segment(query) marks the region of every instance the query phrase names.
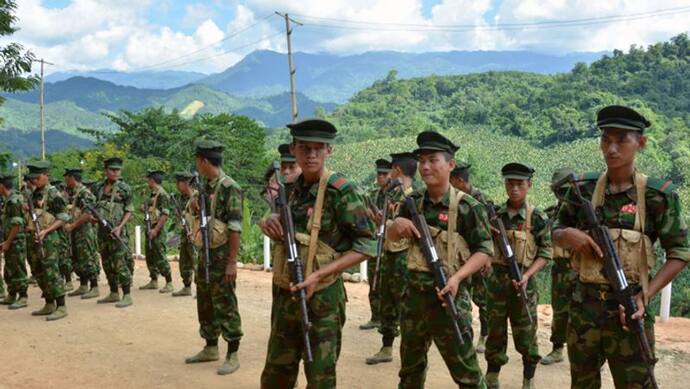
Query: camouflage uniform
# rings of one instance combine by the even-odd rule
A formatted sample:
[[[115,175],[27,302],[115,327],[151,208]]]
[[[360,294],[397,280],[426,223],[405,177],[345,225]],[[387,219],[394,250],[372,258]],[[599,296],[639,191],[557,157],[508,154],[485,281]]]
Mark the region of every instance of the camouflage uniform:
[[[488,336],[488,321],[487,298],[487,279],[480,271],[472,275],[470,283],[470,291],[474,304],[478,307],[480,324],[480,336]],[[472,186],[469,194],[484,205],[484,197],[480,190],[473,186]]]
[[[72,255],[75,271],[83,283],[90,280],[97,280],[100,272],[100,266],[98,256],[98,246],[96,232],[96,228],[88,221],[87,221],[71,232]],[[68,208],[74,217],[78,218],[84,212],[86,204],[93,205],[95,202],[95,197],[85,186],[80,184],[77,188],[70,189],[70,204]]]
[[[211,262],[209,275],[210,283],[206,283],[205,272],[205,262],[203,256],[200,258],[197,271],[197,305],[200,328],[200,336],[207,341],[216,341],[220,335],[228,342],[238,344],[243,335],[241,327],[241,321],[235,289],[236,282],[226,283],[224,280],[225,270],[228,262],[229,244],[226,243],[214,249],[210,249]],[[234,232],[241,233],[242,223],[242,195],[240,186],[231,178],[221,171],[217,178],[206,183],[205,191],[210,201],[207,202],[209,218],[214,218],[226,225],[227,232]],[[216,200],[210,200],[213,196]],[[215,203],[215,208],[211,203]]]
[[[26,236],[25,229],[26,221],[23,214],[23,197],[14,190],[4,202],[2,213],[2,227],[6,240],[12,227],[16,225],[20,227],[8,251],[3,252],[5,262],[4,267],[4,279],[7,284],[7,289],[10,296],[18,294],[21,296],[27,296],[28,280],[26,266]]]
[[[376,292],[372,289],[372,283],[374,280],[374,274],[376,270],[376,258],[375,256],[367,261],[367,275],[369,286],[368,296],[371,313],[371,322],[379,323],[381,320],[381,315],[380,311],[381,307],[380,297],[380,293]],[[375,205],[377,209],[382,210],[384,206],[385,196],[380,187],[369,191],[369,200]],[[380,272],[384,271],[381,267]]]
[[[530,323],[526,310],[511,280],[506,259],[497,253],[492,262],[492,273],[487,279],[487,296],[489,319],[489,330],[486,345],[486,359],[489,372],[498,372],[502,366],[508,362],[507,350],[507,322],[510,321],[515,348],[522,355],[525,378],[532,378],[534,369],[541,358],[539,354],[536,334],[537,330],[537,313],[538,295],[534,277],[530,278],[526,287],[529,307],[534,323]],[[532,259],[541,258],[551,261],[552,255],[551,233],[548,227],[546,213],[534,207],[531,218],[532,233],[536,244],[536,250]],[[506,231],[523,231],[526,227],[527,201],[513,217],[509,216],[507,203],[503,204],[497,211],[497,215],[503,221]],[[511,242],[516,252],[515,245]]]
[[[51,301],[64,295],[65,280],[60,268],[60,258],[69,255],[64,232],[61,228],[46,235],[42,244],[45,256],[43,258],[40,250],[41,244],[32,239],[28,239],[28,251],[30,256],[34,261],[35,276],[46,300]],[[58,189],[47,184],[44,188],[35,190],[32,197],[34,208],[37,212],[41,210],[50,214],[56,218],[65,222],[69,220],[65,200]],[[31,229],[35,228],[32,222],[28,222]],[[41,225],[42,230],[48,225]]]
[[[569,359],[571,368],[571,388],[597,388],[601,386],[600,368],[608,361],[615,386],[623,388],[646,388],[651,387],[635,336],[622,328],[619,318],[618,303],[608,284],[588,283],[583,282],[580,274],[570,305],[570,319],[567,338]],[[646,212],[645,233],[653,243],[658,240],[668,259],[690,262],[690,247],[687,236],[687,228],[682,216],[680,200],[671,182],[649,178],[645,193]],[[622,193],[612,193],[606,187],[603,205],[600,209],[600,220],[609,228],[634,229],[636,208],[637,189],[633,186]],[[560,210],[554,229],[570,227],[582,229],[585,218],[581,208],[566,204]],[[600,173],[589,173],[580,177],[582,194],[587,200],[591,198]],[[654,344],[654,314],[646,314],[644,326],[653,350]],[[625,268],[627,277],[633,289],[641,290],[639,284],[634,283]]]
[[[145,248],[145,255],[147,267],[152,280],[156,280],[159,274],[163,275],[167,280],[171,280],[171,270],[167,258],[166,233],[165,226],[161,226],[158,234],[152,239],[146,239]],[[170,217],[171,200],[169,195],[161,185],[158,190],[150,193],[147,203],[149,207],[154,209],[148,210],[152,219],[151,224],[151,228],[155,228],[160,219],[164,215]]]
[[[103,269],[105,273],[112,293],[118,293],[118,285],[125,290],[130,289],[134,267],[134,259],[118,240],[114,239],[104,227],[100,226],[98,230],[99,247]],[[120,224],[125,213],[133,213],[132,198],[132,192],[130,186],[121,179],[112,184],[109,192],[105,193],[105,188],[108,184],[108,180],[104,179],[94,185],[94,193],[98,210],[101,216],[105,218],[115,227]],[[121,237],[123,241],[128,242],[127,227],[121,230]]]
[[[185,230],[180,221],[180,228],[179,261],[180,274],[185,287],[189,287],[193,280],[195,268],[198,266],[198,253],[192,241],[187,235]],[[183,217],[187,214],[191,214],[191,210],[189,208],[189,197],[182,193],[175,193],[173,198],[176,205],[181,211]],[[193,190],[192,197],[193,198],[197,197],[197,192]],[[191,230],[191,225],[188,226]]]
[[[464,388],[485,388],[486,384],[480,369],[475,350],[471,342],[466,341],[461,347],[456,340],[451,319],[438,300],[433,273],[410,270],[408,285],[402,297],[401,318],[401,351],[400,388],[423,388],[426,376],[427,364],[427,353],[432,341],[435,343],[449,370],[454,382]],[[483,253],[493,256],[493,244],[487,216],[484,207],[476,200],[470,196],[463,196],[459,203],[456,232],[465,239],[471,253]],[[450,204],[450,191],[447,192],[439,203],[434,203],[430,200],[426,191],[413,194],[418,211],[423,214],[429,226],[447,230]],[[469,289],[469,283],[461,281],[455,299],[462,329],[467,340],[472,338],[472,328],[471,299]],[[403,207],[400,211],[400,217],[409,217],[408,211]]]
[[[352,250],[370,256],[376,255],[375,226],[366,213],[365,198],[358,189],[341,175],[336,173],[329,178],[324,201],[319,240],[332,248],[339,254]],[[312,326],[310,333],[314,362],[305,366],[308,388],[336,388],[336,363],[340,352],[342,329],[345,322],[345,292],[342,280],[338,274],[332,284],[315,292],[308,302],[309,316]],[[293,299],[290,291],[277,285],[274,270],[274,288],[271,321],[271,332],[265,366],[261,378],[261,388],[293,388],[295,383],[303,350],[299,305]],[[307,225],[314,206],[318,190],[318,183],[306,184],[301,174],[288,195],[296,233],[309,233]],[[301,259],[306,262],[304,254]]]

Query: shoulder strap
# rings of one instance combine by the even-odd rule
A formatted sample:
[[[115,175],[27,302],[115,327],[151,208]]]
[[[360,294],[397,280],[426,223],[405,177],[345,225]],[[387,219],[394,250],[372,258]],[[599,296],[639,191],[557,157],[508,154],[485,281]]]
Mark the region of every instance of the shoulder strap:
[[[645,231],[646,215],[646,190],[648,177],[640,172],[636,168],[634,178],[634,182],[636,189],[636,193],[637,199],[636,204],[635,229],[641,232],[641,250],[640,257],[643,261],[638,264],[639,268],[641,283],[643,291],[644,304],[648,306],[648,300],[647,298],[649,271],[647,263]]]
[[[526,203],[526,214],[525,231],[530,232],[532,231],[532,219],[534,208],[528,203]]]
[[[312,215],[309,220],[307,228],[310,230],[310,235],[305,275],[309,275],[313,272],[313,268],[321,225],[322,213],[326,190],[329,179],[332,173],[327,169],[326,168],[320,177],[316,201]]]
[[[450,199],[449,204],[449,211],[448,232],[447,230],[448,237],[447,258],[450,259],[450,255],[454,252],[454,247],[455,239],[453,239],[454,234],[457,228],[457,219],[458,213],[459,203],[465,194],[463,191],[454,189],[451,185]]]

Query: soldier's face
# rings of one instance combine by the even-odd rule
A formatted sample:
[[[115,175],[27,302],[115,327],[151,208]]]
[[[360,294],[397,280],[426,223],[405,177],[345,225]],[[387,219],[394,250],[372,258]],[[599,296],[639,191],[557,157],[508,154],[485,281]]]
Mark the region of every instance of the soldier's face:
[[[295,175],[301,174],[301,170],[299,166],[296,162],[281,162],[281,169],[280,171],[282,176],[287,177],[291,177]]]
[[[150,189],[155,189],[157,187],[157,183],[151,178],[147,178],[147,184]]]
[[[37,178],[32,178],[31,181],[34,187],[38,188],[42,188],[47,185],[48,181],[49,183],[49,178],[47,174],[43,173],[36,177]]]
[[[508,196],[511,203],[520,204],[524,201],[531,187],[531,180],[508,179],[504,181],[505,185],[506,192]]]
[[[290,146],[290,152],[295,156],[297,163],[304,174],[311,175],[319,174],[322,170],[325,164],[325,160],[330,156],[332,149],[330,145],[324,143],[295,140]]]
[[[378,186],[381,187],[385,186],[388,179],[390,175],[388,172],[377,172],[377,176],[376,181]]]
[[[64,177],[64,182],[67,188],[74,188],[76,185],[76,181],[73,177],[68,175]]]
[[[176,182],[176,186],[179,192],[187,192],[189,189],[189,182],[184,180],[182,180]]]
[[[610,128],[603,131],[600,140],[600,146],[608,168],[613,169],[629,166],[633,164],[638,151],[644,148],[646,144],[646,138],[637,132],[624,129]]]
[[[464,191],[467,191],[466,186],[467,186],[465,182],[462,178],[458,177],[452,177],[451,175],[450,180],[451,185],[457,189]]]
[[[438,186],[447,185],[449,182],[450,173],[455,167],[455,161],[451,159],[449,161],[444,153],[440,152],[426,151],[428,152],[422,152],[419,157],[419,172],[422,179],[427,186]]]
[[[113,182],[120,178],[121,173],[121,169],[106,168],[105,173],[105,174],[109,181]]]

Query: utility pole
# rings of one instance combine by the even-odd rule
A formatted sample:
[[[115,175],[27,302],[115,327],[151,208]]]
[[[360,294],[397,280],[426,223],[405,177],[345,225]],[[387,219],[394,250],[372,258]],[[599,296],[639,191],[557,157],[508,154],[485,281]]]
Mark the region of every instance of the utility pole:
[[[41,65],[40,68],[40,99],[39,103],[40,119],[41,146],[41,159],[45,160],[46,149],[45,138],[45,126],[44,103],[44,64],[53,65],[53,63],[40,59],[39,61]]]
[[[291,40],[292,31],[291,22],[301,26],[303,24],[289,17],[287,13],[283,14],[276,11],[275,13],[280,16],[284,18],[286,27],[287,42],[288,56],[288,60],[290,76],[290,91],[291,97],[292,119],[292,123],[296,122],[298,115],[297,102],[294,77],[295,71],[292,55],[292,51]]]

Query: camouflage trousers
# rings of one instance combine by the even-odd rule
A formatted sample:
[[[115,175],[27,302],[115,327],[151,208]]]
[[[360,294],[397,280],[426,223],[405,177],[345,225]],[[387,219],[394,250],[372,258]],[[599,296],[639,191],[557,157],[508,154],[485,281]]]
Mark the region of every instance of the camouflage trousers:
[[[372,286],[374,281],[374,277],[376,264],[376,258],[369,258],[367,261],[367,274],[369,286],[369,291],[368,296],[371,313],[371,321],[380,321],[380,314],[379,310],[380,304],[379,298],[380,294],[373,291]],[[383,261],[383,258],[380,259]]]
[[[570,260],[566,258],[555,258],[551,271],[552,280],[551,285],[551,303],[553,314],[550,340],[554,347],[562,347],[566,342],[567,327],[569,318],[569,307],[578,277],[577,272],[570,267]]]
[[[392,339],[399,335],[400,309],[403,294],[407,284],[407,251],[395,252],[386,251],[382,262],[379,288],[380,296],[380,313],[381,325],[378,330],[384,337]]]
[[[27,292],[28,284],[28,279],[26,265],[26,242],[24,238],[18,235],[13,241],[8,251],[3,253],[4,259],[4,280],[7,285],[7,290],[10,295],[20,294],[24,294]]]
[[[499,368],[507,363],[509,358],[506,353],[508,338],[508,320],[510,324],[514,343],[516,349],[522,356],[524,366],[536,366],[541,359],[539,354],[536,334],[537,330],[537,305],[538,297],[534,279],[530,279],[527,286],[527,295],[529,303],[529,308],[535,323],[531,323],[522,301],[512,283],[507,267],[495,265],[487,279],[487,305],[489,316],[489,330],[486,345],[485,357],[489,367]]]
[[[149,273],[151,279],[156,279],[159,274],[167,278],[171,275],[171,271],[170,266],[167,260],[167,250],[165,233],[161,231],[153,240],[146,239],[145,246],[145,254],[146,262]]]
[[[571,388],[601,388],[601,367],[607,361],[616,388],[636,389],[652,387],[634,335],[624,330],[619,320],[618,303],[611,293],[609,285],[585,284],[577,282],[570,307],[570,319],[567,339],[571,373]],[[645,322],[645,329],[650,345],[654,351],[654,315],[647,315]]]
[[[198,266],[198,253],[194,244],[183,237],[180,241],[179,250],[179,268],[181,277],[185,286],[190,286],[193,281],[195,268]]]
[[[109,284],[111,291],[116,291],[118,286],[122,286],[129,287],[132,282],[132,278],[134,267],[134,260],[132,256],[122,244],[117,240],[113,238],[104,231],[99,231],[99,249],[101,258],[102,266]],[[121,236],[125,243],[129,241],[124,229]]]
[[[236,282],[226,283],[224,277],[229,248],[226,244],[210,251],[211,262],[209,274],[209,283],[206,283],[204,261],[199,261],[199,267],[197,273],[202,276],[197,277],[197,310],[200,327],[199,332],[201,337],[206,340],[217,340],[220,335],[228,342],[239,341],[242,337],[241,320],[238,307],[238,303],[235,291]]]
[[[461,388],[487,388],[484,380],[472,342],[467,340],[472,338],[471,315],[471,305],[469,292],[465,286],[461,284],[455,299],[466,341],[462,346],[458,344],[453,329],[452,321],[439,301],[435,290],[431,289],[423,290],[411,285],[406,288],[402,298],[401,319],[401,363],[399,388],[424,388],[428,362],[427,354],[433,340],[448,368],[453,381]]]
[[[31,239],[27,246],[29,259],[34,263],[32,271],[42,292],[45,299],[53,300],[58,297],[65,296],[64,288],[65,284],[64,275],[61,271],[60,266],[61,257],[67,256],[64,247],[64,240],[59,236],[58,232],[54,231],[46,236],[43,241],[44,252],[45,256],[41,256],[40,244]]]
[[[93,227],[89,225],[84,225],[71,233],[72,256],[75,273],[84,281],[98,278],[100,271],[96,233]]]
[[[480,336],[488,336],[488,322],[487,295],[486,277],[478,272],[472,275],[470,283],[472,300],[479,310],[480,330]]]
[[[71,273],[73,272],[73,266],[70,249],[71,242],[64,230],[60,229],[58,232],[61,241],[60,246],[63,251],[59,258],[59,266],[60,272],[64,278],[71,277]]]
[[[335,283],[315,293],[308,302],[309,316],[312,326],[310,330],[310,342],[313,355],[313,362],[304,366],[308,389],[327,389],[336,387],[336,365],[341,349],[342,331],[345,321],[345,305],[346,299],[343,281],[339,278]],[[299,303],[293,300],[290,291],[282,289],[274,285],[271,318],[271,329],[265,366],[261,376],[261,389],[294,388],[299,370],[299,363],[304,351]]]

